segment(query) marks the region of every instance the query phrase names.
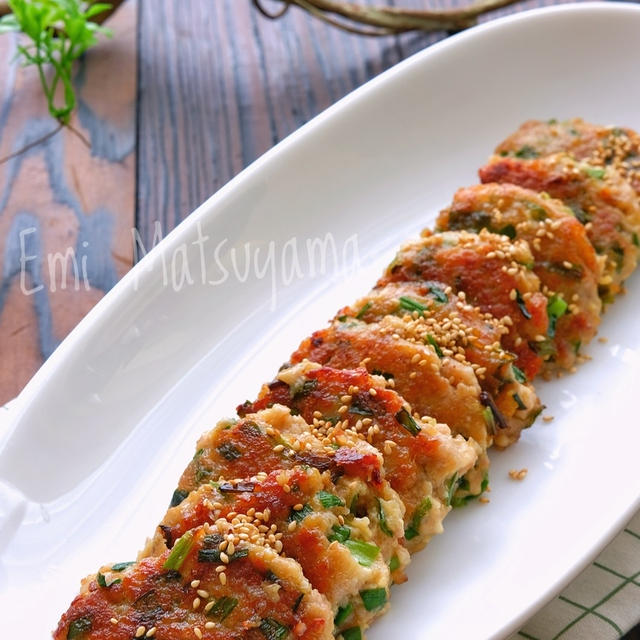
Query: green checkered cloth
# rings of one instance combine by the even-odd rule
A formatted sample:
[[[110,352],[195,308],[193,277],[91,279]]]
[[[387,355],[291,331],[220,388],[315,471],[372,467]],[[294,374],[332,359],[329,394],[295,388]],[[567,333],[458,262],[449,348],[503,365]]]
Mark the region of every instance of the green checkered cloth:
[[[519,632],[510,636],[507,640],[592,640],[611,640],[619,638],[640,622],[640,511],[593,562],[558,596],[531,618]]]
[[[581,573],[563,592],[531,618],[520,631],[511,636],[506,640],[593,640],[611,640],[619,638],[640,622],[640,511],[590,566]],[[0,407],[0,432],[8,420],[10,404]]]

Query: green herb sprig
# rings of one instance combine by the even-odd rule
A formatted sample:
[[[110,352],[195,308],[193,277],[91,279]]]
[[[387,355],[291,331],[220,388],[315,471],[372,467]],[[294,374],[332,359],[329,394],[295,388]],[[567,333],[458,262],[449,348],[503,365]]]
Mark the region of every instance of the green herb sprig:
[[[17,46],[18,56],[24,66],[36,66],[50,113],[61,125],[68,126],[77,101],[72,79],[73,63],[97,42],[98,33],[111,38],[111,31],[91,19],[113,7],[109,3],[74,0],[8,0],[11,13],[0,18],[0,33],[22,32],[30,41]],[[62,85],[62,96],[58,95],[57,88]],[[54,72],[48,73],[49,67]]]

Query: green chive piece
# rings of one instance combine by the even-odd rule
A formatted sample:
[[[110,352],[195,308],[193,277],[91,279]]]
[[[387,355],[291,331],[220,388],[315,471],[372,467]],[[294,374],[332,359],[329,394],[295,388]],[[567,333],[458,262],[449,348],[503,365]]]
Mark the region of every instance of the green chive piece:
[[[289,517],[289,522],[296,520],[300,524],[309,514],[313,513],[313,509],[309,504],[305,504],[302,509],[298,511],[291,509]]]
[[[390,537],[393,537],[393,533],[389,527],[386,519],[386,515],[384,510],[380,499],[376,497],[378,511],[379,523],[380,528],[384,534]]]
[[[453,497],[458,487],[458,476],[457,471],[451,478],[447,486],[447,498],[446,503],[449,507],[452,503]]]
[[[316,496],[324,508],[330,508],[338,506],[345,506],[344,501],[337,496],[329,492],[322,490],[317,493]]]
[[[420,503],[416,509],[409,525],[405,530],[405,539],[410,540],[418,536],[419,534],[421,522],[424,517],[431,508],[432,504],[429,497],[425,497]]]
[[[353,611],[353,607],[352,603],[348,603],[347,605],[339,607],[334,619],[334,625],[339,626],[343,624],[349,617]]]
[[[440,303],[445,303],[449,301],[448,297],[444,291],[444,290],[439,287],[434,285],[430,285],[429,288],[430,293],[434,296],[435,300]]]
[[[561,298],[554,294],[549,300],[547,306],[547,313],[549,321],[548,331],[547,334],[551,339],[555,336],[557,320],[567,312],[568,308],[568,304]]]
[[[426,306],[409,297],[405,296],[401,296],[399,299],[400,307],[411,312],[416,311],[422,315],[427,308]]]
[[[96,579],[98,585],[103,588],[108,588],[114,585],[122,582],[122,579],[120,578],[115,579],[108,583],[105,575],[100,572],[98,572]]]
[[[420,431],[420,427],[411,415],[407,410],[403,408],[395,415],[396,420],[413,436],[417,436]]]
[[[381,550],[376,545],[362,541],[348,539],[343,543],[349,550],[360,565],[367,567],[371,566]]]
[[[163,568],[169,570],[179,570],[190,550],[193,544],[193,533],[188,531],[176,541],[171,552],[164,563]]]
[[[328,536],[329,541],[333,541],[335,540],[341,543],[343,543],[350,538],[351,531],[349,527],[342,525],[335,525],[331,528],[334,533]]]
[[[440,359],[444,358],[444,355],[440,347],[437,342],[431,334],[427,334],[427,340],[429,344],[433,347],[436,353]]]
[[[515,239],[515,238],[517,234],[515,226],[512,224],[507,224],[497,232],[501,235],[508,236],[511,240]]]
[[[264,635],[267,640],[282,640],[289,635],[289,628],[285,626],[278,621],[272,618],[264,618],[261,622],[259,628],[260,632]]]
[[[532,317],[526,306],[525,302],[521,294],[518,289],[515,289],[516,293],[516,297],[515,299],[518,306],[523,316],[527,319],[531,319]]]
[[[182,503],[184,499],[188,496],[189,492],[185,490],[176,489],[173,494],[170,503],[170,507],[175,507]]]
[[[88,617],[81,617],[74,620],[70,623],[69,628],[67,634],[67,640],[72,640],[81,637],[92,630],[92,620]]]
[[[131,566],[136,563],[134,561],[131,561],[127,562],[123,562],[112,565],[111,570],[117,572],[121,572],[130,566]]]
[[[512,370],[515,378],[517,382],[524,384],[528,381],[527,380],[526,376],[522,370],[515,365],[512,365]]]
[[[208,617],[216,618],[217,620],[222,621],[227,618],[238,604],[238,600],[235,598],[227,596],[223,596],[217,600],[211,609],[207,613]]]
[[[357,627],[352,627],[345,630],[341,632],[343,640],[362,640],[362,636],[360,628],[356,626]]]
[[[393,572],[397,570],[400,566],[400,562],[397,556],[398,555],[393,555],[389,562],[389,568],[390,572]]]
[[[386,603],[387,597],[386,588],[378,588],[374,589],[368,589],[359,592],[364,606],[367,611],[372,611],[382,607]]]
[[[304,593],[300,593],[296,600],[292,609],[292,610],[295,614],[299,608],[302,601],[304,597]]]
[[[632,236],[632,240],[633,244],[637,247],[640,247],[640,241],[637,233],[633,231]]]
[[[587,166],[584,170],[586,174],[595,179],[602,180],[605,176],[606,172],[604,168],[599,168]]]
[[[515,156],[519,158],[526,159],[530,159],[538,157],[540,153],[536,149],[529,145],[524,145],[515,152]]]
[[[492,411],[490,407],[485,407],[482,412],[486,423],[488,432],[493,436],[496,432],[496,425],[494,416]]]
[[[242,457],[242,453],[235,445],[230,442],[223,442],[217,449],[220,454],[227,460],[232,461]]]
[[[522,400],[517,393],[513,393],[512,396],[516,403],[520,411],[521,410],[526,410],[527,408],[523,401]]]
[[[370,308],[371,308],[372,304],[369,300],[369,302],[365,303],[361,309],[360,309],[356,315],[356,319],[361,319],[367,312]]]

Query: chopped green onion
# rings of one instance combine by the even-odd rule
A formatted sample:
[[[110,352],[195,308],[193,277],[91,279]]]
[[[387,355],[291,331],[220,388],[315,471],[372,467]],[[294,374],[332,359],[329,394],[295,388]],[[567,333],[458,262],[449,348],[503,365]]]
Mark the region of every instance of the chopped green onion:
[[[371,308],[372,304],[369,300],[369,302],[365,303],[361,309],[360,309],[356,315],[356,319],[361,319],[367,312],[370,308]]]
[[[121,583],[123,579],[119,578],[115,579],[108,583],[107,582],[105,575],[100,572],[98,572],[96,579],[98,585],[103,588],[109,588],[115,584]]]
[[[431,334],[427,334],[427,341],[434,349],[436,353],[440,359],[444,358],[444,355],[440,347],[437,342]]]
[[[240,451],[235,445],[230,442],[225,442],[217,447],[218,452],[227,460],[232,461],[242,457],[242,453]]]
[[[289,628],[272,618],[264,618],[261,622],[259,628],[260,632],[269,640],[282,640],[289,635]]]
[[[425,497],[420,503],[416,509],[409,525],[405,530],[405,539],[410,540],[418,536],[419,534],[421,522],[424,517],[431,508],[432,504],[429,497]]]
[[[453,497],[458,487],[458,476],[457,471],[451,478],[447,486],[447,498],[446,503],[449,507],[452,503]]]
[[[633,244],[637,247],[640,247],[640,241],[637,233],[633,231],[632,236],[632,240]]]
[[[377,557],[380,551],[379,547],[373,544],[362,541],[347,539],[343,544],[347,547],[359,564],[366,567],[371,566],[373,562]]]
[[[417,423],[408,411],[403,407],[399,412],[394,415],[396,419],[412,436],[417,436],[421,429]]]
[[[337,541],[343,543],[350,538],[351,531],[349,527],[342,525],[334,525],[332,528],[333,533],[328,536],[329,541]]]
[[[591,219],[591,215],[588,213],[577,204],[572,203],[568,203],[569,207],[576,218],[580,223],[584,225],[588,223]]]
[[[390,572],[393,572],[397,570],[400,566],[400,562],[397,555],[392,556],[392,557],[389,562],[389,568]]]
[[[584,168],[585,173],[591,177],[597,179],[604,179],[606,172],[604,168],[597,168],[588,166]]]
[[[430,285],[429,290],[436,300],[436,301],[440,303],[445,303],[449,301],[448,297],[444,291],[439,287],[434,285]]]
[[[493,412],[490,407],[485,407],[482,412],[487,426],[487,430],[489,434],[494,435],[496,431],[496,425],[494,417]]]
[[[352,603],[348,603],[347,605],[339,607],[334,619],[334,625],[337,627],[343,624],[349,617],[353,611],[353,607]]]
[[[528,408],[527,407],[517,393],[513,393],[512,396],[516,403],[520,411],[521,410],[525,410]]]
[[[522,314],[526,319],[531,319],[532,317],[526,306],[525,302],[521,294],[518,289],[515,289],[516,293],[516,297],[515,299]]]
[[[176,541],[171,552],[167,558],[163,566],[165,569],[172,570],[179,570],[190,550],[193,544],[193,532],[188,531]]]
[[[352,627],[345,630],[341,632],[343,640],[362,640],[362,636],[360,628],[356,626],[357,627]]]
[[[370,416],[374,415],[374,411],[368,407],[362,404],[363,400],[356,397],[352,401],[349,407],[349,413],[354,414],[361,415]]]
[[[373,589],[368,589],[359,592],[364,606],[367,611],[372,611],[382,607],[386,603],[387,597],[386,588],[377,588]]]
[[[527,380],[526,376],[522,370],[515,365],[512,365],[512,370],[515,378],[517,382],[524,384],[528,381]]]
[[[318,381],[315,379],[306,380],[300,377],[295,383],[291,385],[290,390],[290,394],[291,398],[298,399],[310,395],[313,391],[318,385]]]
[[[568,304],[561,298],[554,294],[549,300],[547,304],[547,313],[549,321],[548,331],[547,334],[552,339],[555,335],[557,320],[567,312],[568,308]]]
[[[345,504],[343,500],[333,494],[326,491],[321,491],[316,494],[316,496],[324,508],[330,508],[338,506],[344,506]]]
[[[516,229],[513,224],[507,224],[497,232],[500,233],[498,234],[509,237],[512,241],[516,236],[517,234]]]
[[[208,611],[207,615],[210,617],[215,618],[221,621],[225,620],[231,613],[238,604],[238,600],[235,598],[227,596],[223,596],[216,601],[212,608]]]
[[[341,315],[337,318],[339,322],[345,322],[348,316],[346,315]]]
[[[301,523],[309,514],[313,513],[313,509],[309,504],[305,504],[301,510],[297,511],[292,508],[290,512],[289,518],[289,522],[294,521]]]
[[[304,593],[300,593],[296,600],[292,609],[293,612],[296,613],[304,597]]]
[[[170,503],[170,508],[177,506],[182,503],[185,498],[190,494],[187,490],[176,489],[173,494]]]
[[[67,633],[67,640],[72,640],[80,637],[92,630],[92,620],[88,617],[81,617],[72,621],[69,626]]]
[[[130,566],[131,566],[136,563],[134,561],[131,561],[127,562],[123,562],[112,565],[111,570],[117,572],[121,572]]]
[[[386,515],[384,510],[380,499],[376,497],[378,511],[379,523],[380,528],[384,534],[390,537],[393,537],[393,533],[389,527],[386,519]]]
[[[399,299],[400,307],[409,311],[417,311],[422,315],[427,308],[426,306],[409,297],[405,296],[401,296]]]
[[[536,149],[529,145],[524,145],[515,152],[515,156],[519,158],[526,159],[530,159],[538,157],[540,153]]]

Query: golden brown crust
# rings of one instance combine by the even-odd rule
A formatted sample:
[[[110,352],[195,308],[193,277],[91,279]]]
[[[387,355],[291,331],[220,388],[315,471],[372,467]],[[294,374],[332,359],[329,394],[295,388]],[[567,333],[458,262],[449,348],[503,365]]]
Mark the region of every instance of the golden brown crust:
[[[502,233],[513,239],[524,240],[529,244],[534,260],[533,270],[540,279],[543,293],[550,299],[547,307],[549,318],[548,334],[554,348],[545,355],[544,369],[562,368],[571,369],[577,361],[580,346],[588,343],[596,333],[600,321],[601,303],[598,293],[598,285],[601,275],[601,265],[583,227],[561,201],[543,196],[534,191],[511,184],[488,183],[460,189],[455,195],[450,207],[441,212],[437,224],[439,230],[457,230],[464,229],[475,231],[485,228],[494,233]]]

